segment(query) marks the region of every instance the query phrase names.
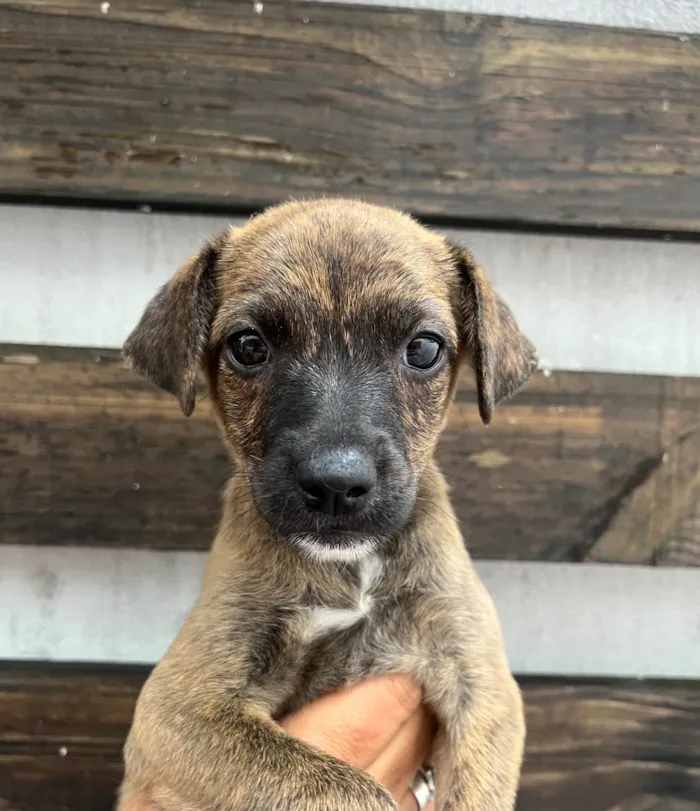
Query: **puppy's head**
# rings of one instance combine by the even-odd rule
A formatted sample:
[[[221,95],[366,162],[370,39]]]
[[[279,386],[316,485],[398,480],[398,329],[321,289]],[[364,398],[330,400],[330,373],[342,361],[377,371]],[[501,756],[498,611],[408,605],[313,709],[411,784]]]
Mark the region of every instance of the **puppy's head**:
[[[236,462],[250,484],[257,510],[289,541],[321,558],[353,559],[385,540],[409,522],[421,473],[433,453],[454,386],[459,359],[466,358],[475,370],[481,418],[488,424],[496,403],[517,391],[537,366],[534,351],[470,254],[397,212],[357,202],[337,200],[290,204],[271,209],[242,228],[221,235],[188,261],[152,300],[125,345],[125,357],[135,369],[177,396],[186,415],[194,409],[198,369],[205,368],[218,417]]]

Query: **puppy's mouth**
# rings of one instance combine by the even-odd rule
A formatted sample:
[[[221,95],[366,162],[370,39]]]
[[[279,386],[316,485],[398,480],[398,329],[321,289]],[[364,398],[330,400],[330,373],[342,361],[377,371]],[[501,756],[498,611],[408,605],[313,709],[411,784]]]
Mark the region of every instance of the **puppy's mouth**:
[[[257,510],[276,531],[281,539],[289,541],[299,548],[308,548],[334,550],[340,554],[340,550],[377,548],[403,528],[409,520],[415,505],[415,494],[412,487],[393,497],[388,496],[370,504],[359,512],[345,515],[331,515],[309,510],[294,493],[282,492],[272,495],[267,488],[253,481],[253,499]],[[356,554],[348,550],[347,555]]]
[[[343,531],[332,531],[323,534],[305,533],[292,534],[288,539],[291,544],[296,547],[303,556],[321,562],[355,562],[363,560],[373,554],[387,540],[379,536]]]

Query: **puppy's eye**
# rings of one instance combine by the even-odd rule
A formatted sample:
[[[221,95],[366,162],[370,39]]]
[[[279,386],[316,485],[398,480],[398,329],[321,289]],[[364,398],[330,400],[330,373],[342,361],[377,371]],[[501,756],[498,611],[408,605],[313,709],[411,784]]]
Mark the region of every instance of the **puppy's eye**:
[[[227,343],[228,353],[233,362],[239,366],[248,368],[258,366],[267,362],[269,358],[269,350],[263,338],[255,331],[251,329],[246,329],[235,333],[229,338]]]
[[[439,339],[431,335],[419,335],[412,339],[407,346],[404,355],[404,363],[408,366],[422,370],[428,370],[436,366],[440,359],[442,351],[442,345]]]

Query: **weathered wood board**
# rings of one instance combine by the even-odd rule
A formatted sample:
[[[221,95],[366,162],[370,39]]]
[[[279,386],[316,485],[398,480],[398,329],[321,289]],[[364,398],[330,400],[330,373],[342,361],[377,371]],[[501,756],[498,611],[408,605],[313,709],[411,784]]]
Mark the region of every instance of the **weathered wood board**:
[[[285,197],[335,194],[358,195],[409,209],[420,215],[450,219],[699,231],[700,227],[700,118],[700,38],[455,13],[296,3],[283,0],[213,0],[194,2],[121,0],[110,5],[89,0],[0,0],[0,195],[35,196],[250,209]]]
[[[499,408],[488,429],[479,422],[471,378],[465,373],[437,456],[452,485],[452,497],[470,549],[476,557],[541,560],[590,560],[687,565],[700,565],[697,521],[700,454],[694,453],[700,429],[700,380],[596,373],[539,373],[522,393]],[[0,345],[0,543],[208,549],[218,520],[219,492],[231,468],[204,399],[189,421],[182,415],[175,401],[121,366],[116,351]]]
[[[698,811],[700,807],[700,689],[694,684],[603,683],[529,681],[523,682],[529,733],[518,811]],[[140,668],[54,666],[10,664],[0,665],[0,807],[5,811],[109,811],[120,776],[121,747],[128,728],[135,699],[147,671]]]

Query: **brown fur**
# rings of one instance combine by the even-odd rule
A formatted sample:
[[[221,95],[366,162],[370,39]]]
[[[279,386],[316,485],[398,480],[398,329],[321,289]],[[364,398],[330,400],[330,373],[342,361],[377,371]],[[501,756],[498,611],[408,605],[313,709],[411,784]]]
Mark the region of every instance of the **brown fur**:
[[[119,808],[124,810],[146,799],[169,811],[385,811],[393,806],[386,792],[371,777],[287,736],[274,720],[334,689],[378,673],[406,671],[420,683],[440,725],[434,755],[438,778],[437,808],[447,811],[511,811],[514,803],[524,743],[523,704],[509,669],[493,604],[472,567],[433,454],[455,384],[460,356],[476,369],[481,418],[488,423],[495,405],[518,389],[535,369],[534,351],[470,254],[395,212],[355,202],[334,200],[282,205],[219,237],[187,263],[154,299],[125,346],[125,357],[135,368],[178,396],[186,414],[194,408],[196,374],[203,365],[221,431],[239,470],[226,489],[222,517],[198,601],[166,655],[152,673],[141,694],[125,750],[126,773]],[[310,561],[281,539],[255,507],[249,482],[264,448],[272,392],[264,378],[241,380],[226,362],[220,347],[234,325],[259,303],[301,363],[319,356],[332,343],[353,368],[363,364],[367,340],[385,341],[388,358],[404,317],[419,303],[438,320],[455,355],[430,381],[395,372],[407,461],[420,482],[410,520],[381,551],[382,573],[371,589],[372,609],[354,625],[325,634],[308,636],[312,607],[353,608],[359,600],[361,564]]]

